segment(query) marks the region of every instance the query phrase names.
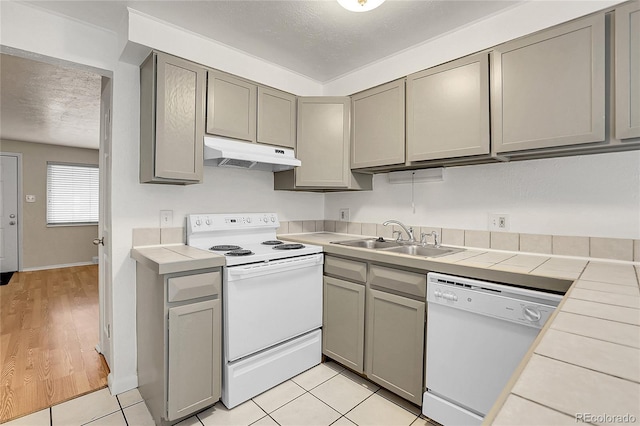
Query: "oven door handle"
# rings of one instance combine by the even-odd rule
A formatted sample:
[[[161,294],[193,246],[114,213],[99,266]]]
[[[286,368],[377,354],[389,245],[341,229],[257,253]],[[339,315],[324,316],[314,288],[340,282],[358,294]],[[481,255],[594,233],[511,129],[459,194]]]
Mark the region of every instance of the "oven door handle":
[[[293,258],[276,260],[268,262],[232,267],[227,267],[227,272],[229,279],[241,279],[250,276],[264,275],[289,270],[293,270],[301,268],[323,264],[323,254],[316,254],[318,255],[305,256]]]

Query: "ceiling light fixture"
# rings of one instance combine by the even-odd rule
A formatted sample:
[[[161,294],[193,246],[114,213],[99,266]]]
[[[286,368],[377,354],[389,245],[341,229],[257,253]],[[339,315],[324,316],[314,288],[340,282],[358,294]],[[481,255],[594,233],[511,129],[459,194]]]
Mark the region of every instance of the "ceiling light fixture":
[[[386,0],[337,0],[340,5],[346,9],[350,11],[357,12],[364,12],[372,10],[376,8],[382,4]]]

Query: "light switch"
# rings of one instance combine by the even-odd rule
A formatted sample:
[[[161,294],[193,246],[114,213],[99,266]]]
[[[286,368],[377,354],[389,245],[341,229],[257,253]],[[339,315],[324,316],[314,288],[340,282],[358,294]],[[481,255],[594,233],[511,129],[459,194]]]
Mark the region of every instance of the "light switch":
[[[26,195],[26,202],[31,203],[37,202],[36,201],[36,196],[34,195]]]

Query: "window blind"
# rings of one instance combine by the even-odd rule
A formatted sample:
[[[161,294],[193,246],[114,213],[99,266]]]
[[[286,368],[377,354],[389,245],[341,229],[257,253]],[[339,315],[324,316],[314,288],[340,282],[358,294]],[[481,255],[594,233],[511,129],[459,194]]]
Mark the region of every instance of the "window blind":
[[[51,225],[64,224],[93,224],[98,222],[99,216],[99,170],[97,166],[91,165],[77,165],[53,163],[47,163],[47,224]]]

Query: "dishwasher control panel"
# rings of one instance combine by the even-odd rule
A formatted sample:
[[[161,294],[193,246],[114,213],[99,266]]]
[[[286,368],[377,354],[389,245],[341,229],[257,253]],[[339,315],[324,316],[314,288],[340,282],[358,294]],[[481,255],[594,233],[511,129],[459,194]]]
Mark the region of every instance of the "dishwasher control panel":
[[[553,312],[563,296],[505,285],[436,273],[429,273],[427,283],[427,302],[450,307],[534,327],[541,328]]]

